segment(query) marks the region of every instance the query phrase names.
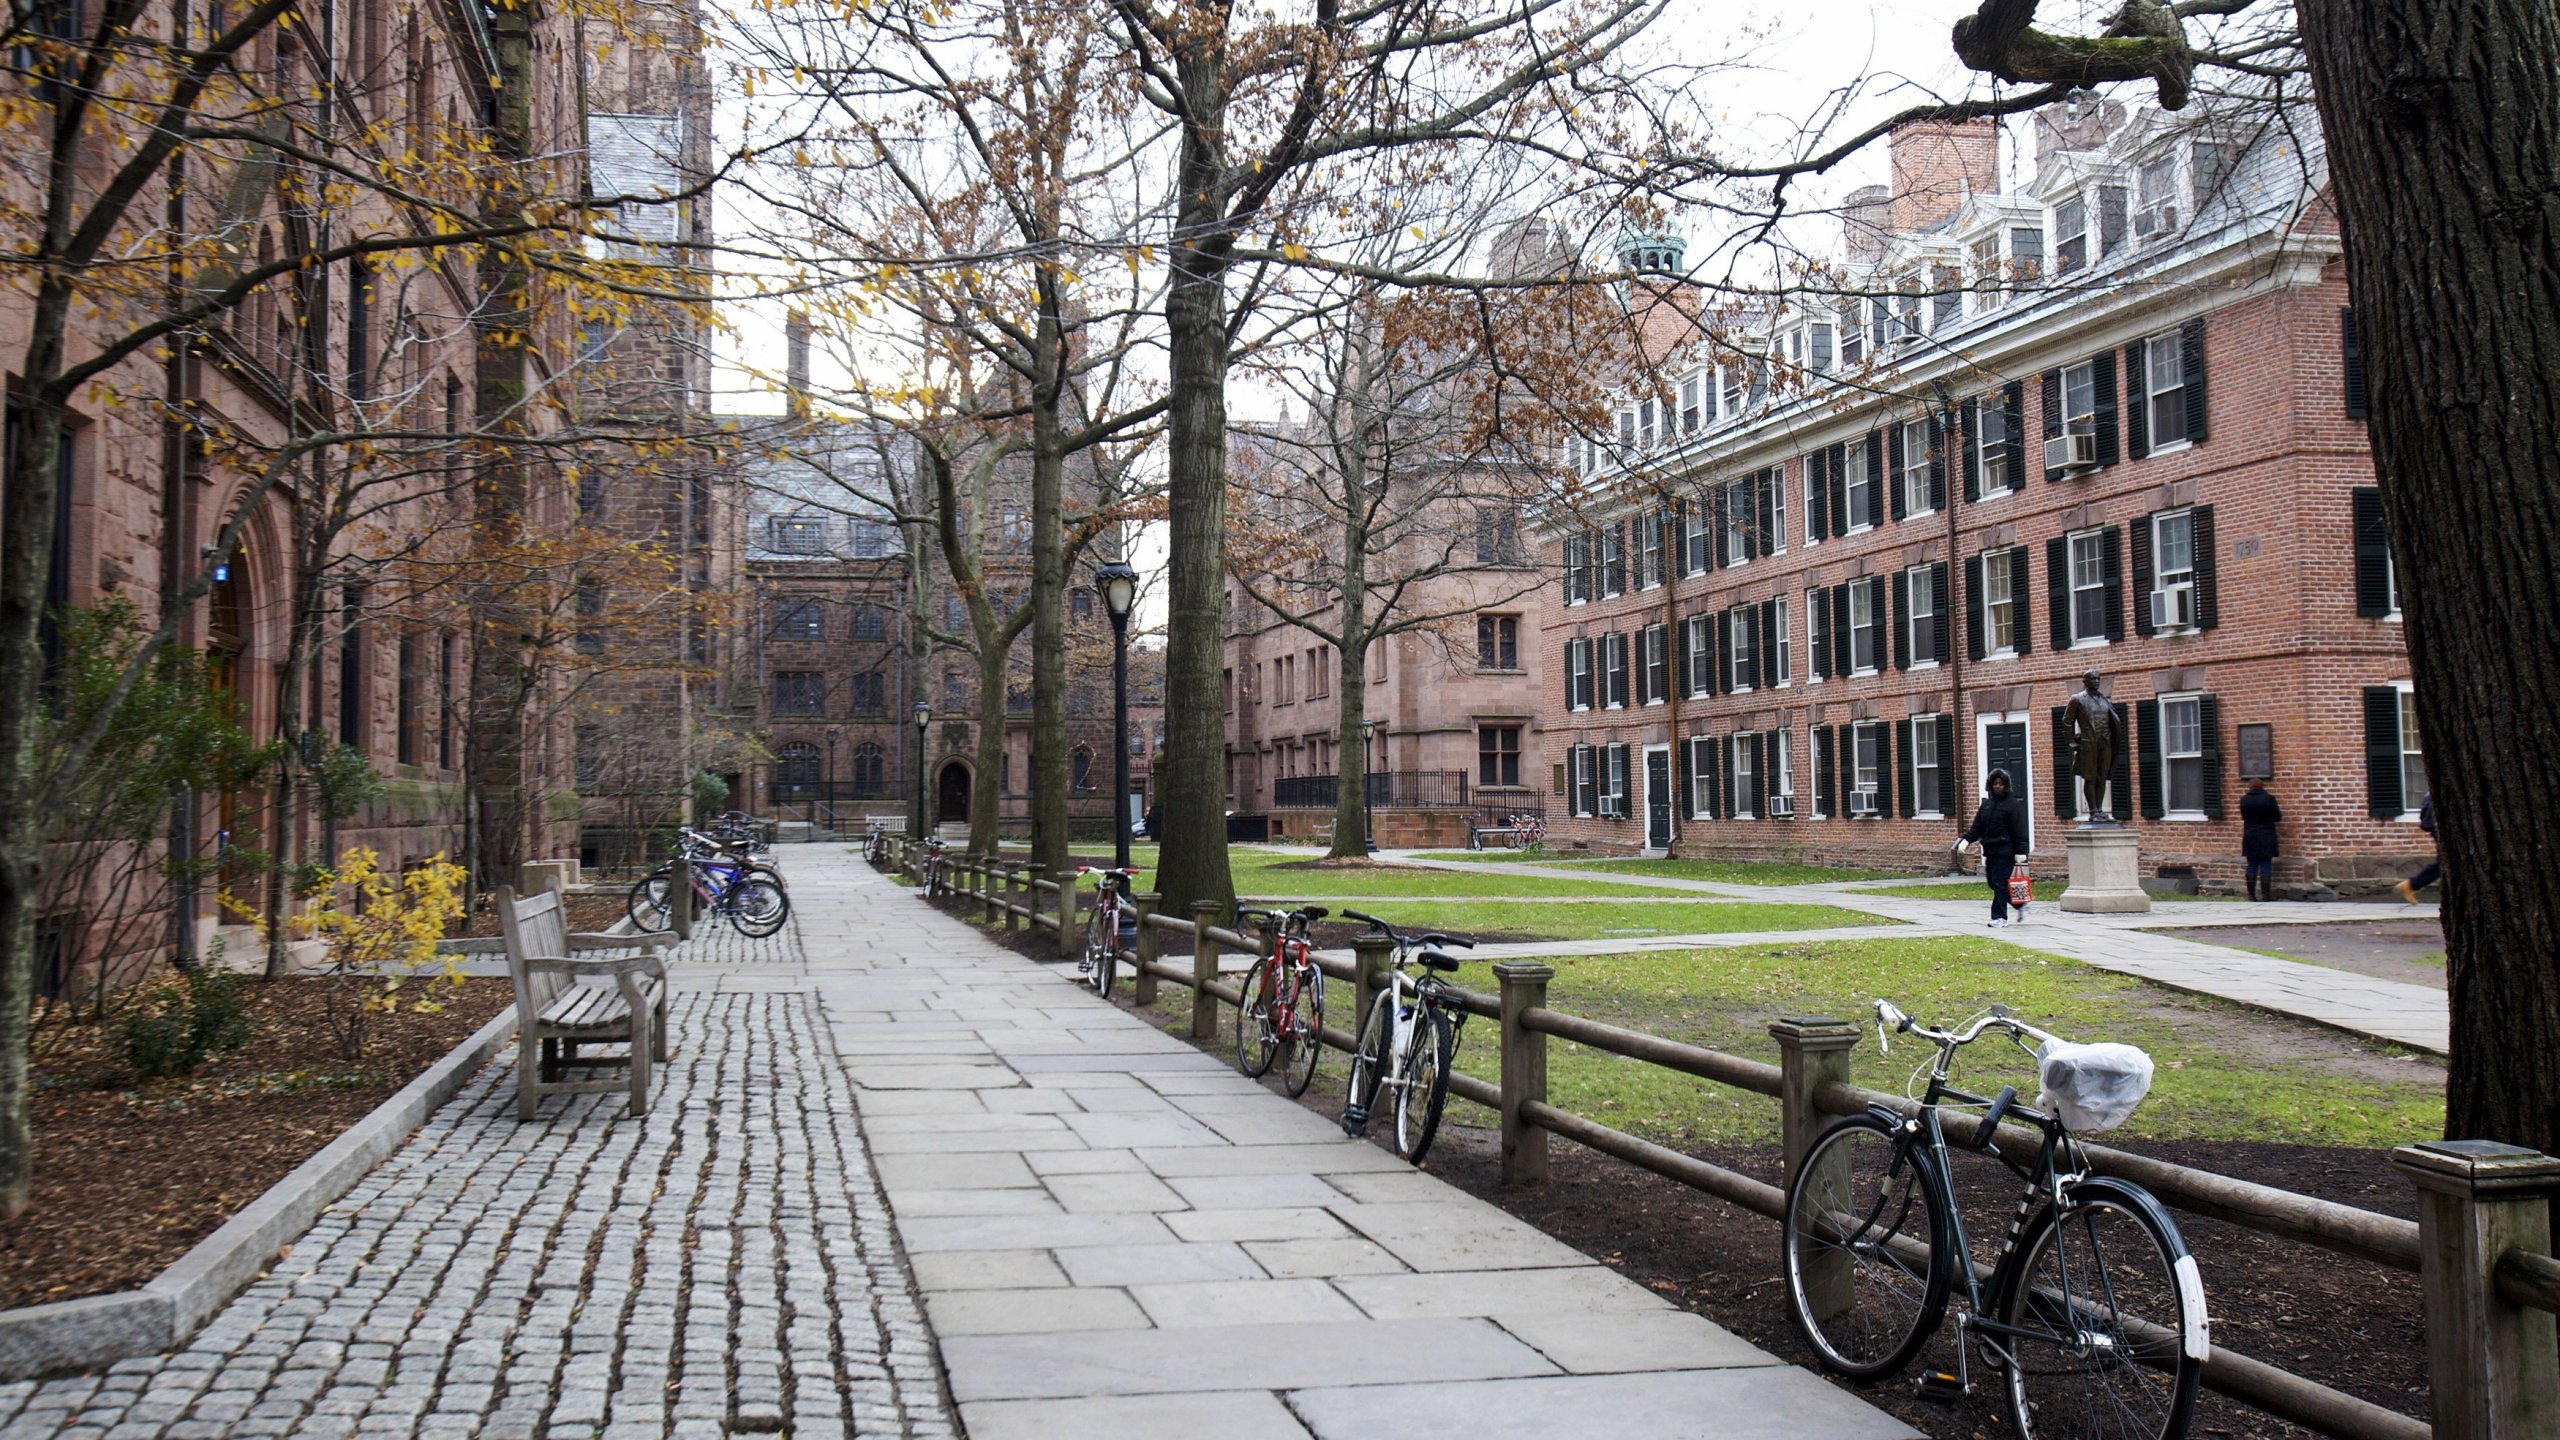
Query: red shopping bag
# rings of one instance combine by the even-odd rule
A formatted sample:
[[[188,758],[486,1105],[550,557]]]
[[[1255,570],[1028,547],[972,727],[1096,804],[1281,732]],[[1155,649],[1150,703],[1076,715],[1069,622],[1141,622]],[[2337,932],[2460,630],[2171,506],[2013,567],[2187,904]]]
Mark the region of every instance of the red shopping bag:
[[[2017,907],[2023,907],[2031,903],[2031,881],[2026,864],[2022,860],[2014,869],[2008,881],[2008,904]]]

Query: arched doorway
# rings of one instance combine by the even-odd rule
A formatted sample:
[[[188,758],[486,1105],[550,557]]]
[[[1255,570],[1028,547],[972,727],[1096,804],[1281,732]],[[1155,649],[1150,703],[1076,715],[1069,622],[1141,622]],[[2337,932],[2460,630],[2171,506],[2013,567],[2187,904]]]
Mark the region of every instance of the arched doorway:
[[[936,815],[937,822],[966,822],[969,818],[971,791],[971,775],[965,763],[953,759],[943,766],[938,776]]]
[[[209,589],[204,678],[215,702],[244,726],[250,725],[248,698],[243,688],[243,668],[249,646],[251,602],[246,575],[248,558],[245,552],[235,555],[227,568]],[[233,853],[252,838],[243,833],[243,796],[227,784],[215,797],[214,844],[220,861],[219,882],[225,891],[242,888],[246,878]]]

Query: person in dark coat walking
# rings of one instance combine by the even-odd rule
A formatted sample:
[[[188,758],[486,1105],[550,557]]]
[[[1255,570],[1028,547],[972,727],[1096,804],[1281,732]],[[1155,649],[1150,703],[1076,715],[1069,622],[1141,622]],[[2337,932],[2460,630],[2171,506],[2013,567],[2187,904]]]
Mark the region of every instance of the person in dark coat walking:
[[[1985,797],[1959,843],[1980,844],[1984,859],[1984,874],[1991,890],[1991,926],[1998,927],[2013,923],[2009,913],[2009,884],[2018,854],[2029,842],[2029,818],[2024,800],[2011,794],[2010,779],[2005,769],[1993,769],[1988,780]],[[2016,920],[2024,922],[2025,906],[2020,905]]]
[[[2415,892],[2439,883],[2442,872],[2440,862],[2430,862],[2427,866],[2410,879],[2400,882],[2394,889],[2409,904],[2419,903]],[[2421,831],[2433,838],[2437,832],[2431,794],[2422,805],[2418,823]]]
[[[2278,826],[2282,818],[2280,806],[2261,780],[2253,780],[2238,805],[2243,825],[2242,846],[2248,895],[2252,901],[2272,901],[2272,862],[2279,852]]]

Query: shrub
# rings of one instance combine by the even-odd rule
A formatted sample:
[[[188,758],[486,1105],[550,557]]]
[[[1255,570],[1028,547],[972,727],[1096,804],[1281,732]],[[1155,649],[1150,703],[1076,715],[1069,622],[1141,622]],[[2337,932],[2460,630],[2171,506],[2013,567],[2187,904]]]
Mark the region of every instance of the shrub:
[[[437,985],[458,986],[464,977],[454,959],[443,956],[441,971],[407,994],[403,993],[418,970],[439,961],[436,942],[464,912],[465,871],[440,853],[396,876],[382,871],[378,852],[359,845],[346,851],[335,869],[322,871],[306,895],[307,907],[294,921],[305,933],[322,939],[328,948],[326,1012],[342,1057],[351,1060],[362,1058],[375,1017],[404,1010],[430,1014],[442,1008],[434,993]]]
[[[183,972],[153,989],[121,1016],[117,1028],[118,1051],[137,1079],[149,1080],[189,1075],[215,1056],[248,1043],[255,994],[245,976],[207,965]]]

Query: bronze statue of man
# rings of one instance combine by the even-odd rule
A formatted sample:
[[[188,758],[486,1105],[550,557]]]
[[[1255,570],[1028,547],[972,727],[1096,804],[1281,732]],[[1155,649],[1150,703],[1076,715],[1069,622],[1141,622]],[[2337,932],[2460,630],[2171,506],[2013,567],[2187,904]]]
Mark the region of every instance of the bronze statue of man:
[[[2117,824],[2111,810],[2110,786],[2117,757],[2124,752],[2127,725],[2122,710],[2100,691],[2101,677],[2094,669],[2083,674],[2084,690],[2073,696],[2067,708],[2069,729],[2074,745],[2073,773],[2080,783],[2080,811],[2085,825],[2106,826]]]

